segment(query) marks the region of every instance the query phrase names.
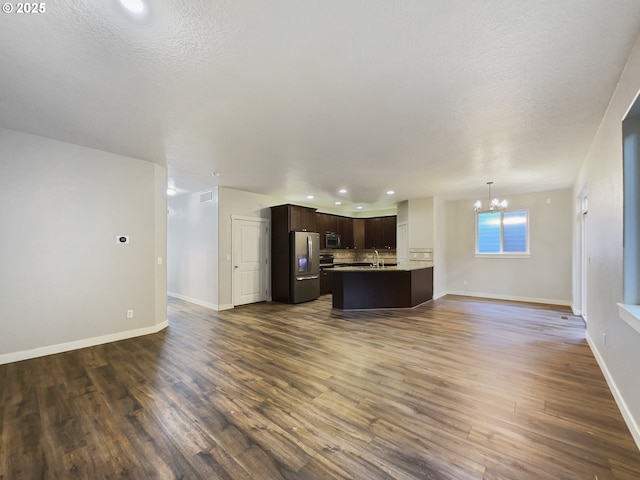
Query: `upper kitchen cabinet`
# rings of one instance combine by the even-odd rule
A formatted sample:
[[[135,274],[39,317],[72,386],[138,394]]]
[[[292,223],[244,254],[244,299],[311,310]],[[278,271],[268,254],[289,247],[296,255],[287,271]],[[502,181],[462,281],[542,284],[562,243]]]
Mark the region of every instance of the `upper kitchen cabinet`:
[[[342,248],[355,248],[354,239],[354,220],[353,218],[338,216],[337,219],[337,227],[336,231],[341,235]]]
[[[377,217],[364,219],[365,231],[365,248],[370,249],[384,249],[382,248],[392,249],[396,249],[396,232],[397,216],[388,216],[386,217]]]
[[[366,218],[356,218],[317,212],[312,208],[286,204],[272,207],[272,224],[281,225],[278,229],[272,228],[272,236],[283,235],[282,240],[288,239],[288,231],[311,231],[320,233],[320,248],[326,248],[325,239],[325,233],[336,233],[340,235],[342,248],[371,249],[396,249],[396,239],[397,217],[393,216]]]
[[[316,218],[317,230],[320,234],[320,249],[326,248],[325,234],[335,232],[335,223],[334,216],[330,214],[322,213],[316,213]]]
[[[382,233],[383,247],[395,249],[396,247],[397,216],[388,216],[386,217],[382,217]]]
[[[316,213],[317,230],[320,234],[331,233],[337,233],[337,224],[336,217],[333,215],[325,213]]]
[[[357,249],[365,249],[365,219],[361,218],[356,218],[352,220],[353,226],[353,247]]]
[[[306,207],[291,205],[285,205],[282,207],[288,207],[290,222],[289,226],[291,231],[302,231],[317,232],[316,209]]]
[[[316,213],[316,218],[318,231],[321,235],[320,242],[321,248],[326,248],[324,234],[329,233],[336,233],[341,235],[341,240],[342,248],[354,248],[353,233],[353,218],[323,213]]]
[[[365,218],[365,249],[371,249],[382,248],[382,219],[379,217],[375,217],[371,218]]]

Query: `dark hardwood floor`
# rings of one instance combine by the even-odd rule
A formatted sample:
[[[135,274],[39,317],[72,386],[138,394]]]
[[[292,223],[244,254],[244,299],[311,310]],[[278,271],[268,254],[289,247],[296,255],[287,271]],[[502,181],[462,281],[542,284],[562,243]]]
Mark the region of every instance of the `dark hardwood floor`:
[[[640,479],[640,455],[586,342],[582,320],[561,308],[449,296],[410,310],[343,313],[331,310],[330,295],[317,301],[301,305],[257,304],[217,313],[179,300],[169,299],[170,328],[155,335],[0,366],[0,480],[26,479],[175,478],[193,479]]]

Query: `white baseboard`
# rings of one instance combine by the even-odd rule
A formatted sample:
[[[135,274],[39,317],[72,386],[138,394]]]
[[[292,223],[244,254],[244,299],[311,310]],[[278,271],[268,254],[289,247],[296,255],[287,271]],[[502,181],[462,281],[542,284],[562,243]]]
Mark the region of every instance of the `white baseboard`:
[[[98,337],[94,337],[65,343],[16,352],[0,355],[0,365],[64,352],[103,344],[135,337],[156,333],[169,326],[168,320],[165,321],[151,327],[147,327],[115,333]]]
[[[465,296],[493,299],[502,300],[518,301],[523,302],[546,304],[565,306],[571,306],[572,301],[568,300],[549,299],[532,297],[525,297],[505,295],[485,293],[461,291],[448,291],[447,294]]]
[[[603,374],[611,392],[631,433],[639,449],[640,449],[640,429],[637,423],[629,409],[623,397],[611,375],[602,356],[601,355],[587,330],[586,335],[586,339],[597,362]]]
[[[579,316],[581,315],[581,310],[575,307],[572,303],[571,308],[574,315]]]
[[[172,292],[167,292],[168,296],[182,300],[217,311],[227,310],[235,307],[231,304],[227,304],[219,305],[206,302],[202,300]]]
[[[449,293],[450,292],[444,291],[442,292],[434,293],[432,299],[433,297],[433,300],[439,299],[439,298],[443,297]]]

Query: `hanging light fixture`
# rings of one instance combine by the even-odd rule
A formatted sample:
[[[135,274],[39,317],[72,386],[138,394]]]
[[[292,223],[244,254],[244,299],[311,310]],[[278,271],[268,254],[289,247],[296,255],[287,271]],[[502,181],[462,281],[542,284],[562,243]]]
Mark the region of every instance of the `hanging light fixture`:
[[[482,207],[482,203],[479,199],[475,202],[474,207],[475,212],[480,212],[478,213],[487,212],[492,212],[501,211],[507,209],[508,203],[506,199],[501,200],[501,201],[497,198],[491,198],[491,187],[494,182],[490,181],[486,183],[489,187],[489,207],[484,209]]]

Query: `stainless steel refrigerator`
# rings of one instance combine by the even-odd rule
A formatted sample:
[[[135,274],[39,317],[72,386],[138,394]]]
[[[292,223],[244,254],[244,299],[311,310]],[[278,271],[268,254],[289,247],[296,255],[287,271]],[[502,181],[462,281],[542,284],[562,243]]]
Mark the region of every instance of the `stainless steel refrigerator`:
[[[319,246],[319,234],[311,232],[290,232],[290,249],[292,257],[291,262],[291,293],[290,297],[292,303],[299,303],[317,299],[320,294]]]

